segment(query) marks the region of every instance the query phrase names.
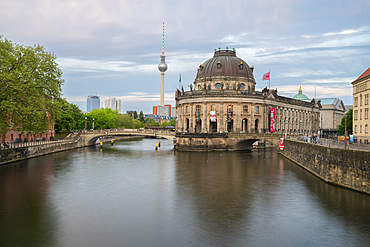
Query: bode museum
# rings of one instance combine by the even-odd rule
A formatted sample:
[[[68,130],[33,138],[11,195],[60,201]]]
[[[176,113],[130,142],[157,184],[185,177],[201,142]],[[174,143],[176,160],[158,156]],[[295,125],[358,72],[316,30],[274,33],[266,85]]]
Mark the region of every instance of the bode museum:
[[[310,101],[305,101],[298,99],[294,99],[278,95],[277,89],[272,89],[264,88],[261,92],[255,90],[256,83],[253,74],[254,66],[250,67],[244,60],[236,56],[236,50],[221,50],[215,50],[213,57],[200,64],[198,68],[196,77],[189,91],[177,90],[175,97],[176,101],[177,115],[177,132],[184,133],[285,133],[292,135],[308,135],[317,133],[319,126],[319,121],[321,105],[319,101],[314,100]]]

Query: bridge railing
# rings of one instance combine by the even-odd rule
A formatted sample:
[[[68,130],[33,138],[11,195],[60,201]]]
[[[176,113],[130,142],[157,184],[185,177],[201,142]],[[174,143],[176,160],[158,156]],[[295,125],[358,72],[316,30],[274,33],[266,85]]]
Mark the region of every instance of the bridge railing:
[[[0,146],[0,150],[8,149],[12,149],[17,148],[26,147],[40,145],[51,144],[62,143],[71,142],[71,140],[41,140],[37,141],[37,140],[35,141],[21,142],[17,142],[1,143]]]

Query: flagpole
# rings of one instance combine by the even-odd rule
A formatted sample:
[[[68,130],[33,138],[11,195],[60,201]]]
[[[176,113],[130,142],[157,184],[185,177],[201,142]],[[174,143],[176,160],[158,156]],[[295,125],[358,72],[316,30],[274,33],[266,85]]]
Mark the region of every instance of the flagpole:
[[[270,82],[271,74],[269,70],[269,72],[269,90],[270,88]]]

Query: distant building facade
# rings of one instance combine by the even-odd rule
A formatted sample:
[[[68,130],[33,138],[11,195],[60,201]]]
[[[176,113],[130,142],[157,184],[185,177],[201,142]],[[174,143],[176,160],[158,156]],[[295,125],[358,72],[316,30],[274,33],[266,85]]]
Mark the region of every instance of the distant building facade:
[[[117,100],[117,99],[113,97],[109,97],[108,99],[104,101],[104,106],[105,108],[109,108],[113,110],[114,111],[118,110],[118,113],[121,113],[121,100]]]
[[[370,84],[370,67],[354,81],[352,82],[353,88],[353,133],[356,139],[361,142],[368,142],[370,138],[369,131],[370,120],[369,119],[369,106]]]
[[[319,99],[322,106],[320,114],[320,129],[321,137],[326,138],[330,137],[337,136],[337,131],[338,127],[341,123],[342,118],[346,115],[347,111],[348,111],[344,105],[343,101],[338,98],[322,98],[320,99]]]
[[[100,97],[96,95],[97,96],[89,95],[87,99],[87,112],[90,112],[96,109],[100,109]]]
[[[168,117],[176,117],[177,114],[176,107],[172,107],[171,105],[166,105],[162,106],[153,106],[153,113],[151,114],[156,115]]]

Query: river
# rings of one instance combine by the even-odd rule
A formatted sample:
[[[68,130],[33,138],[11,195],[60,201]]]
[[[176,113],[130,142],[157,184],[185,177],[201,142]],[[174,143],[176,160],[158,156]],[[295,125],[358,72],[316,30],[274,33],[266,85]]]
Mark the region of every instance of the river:
[[[174,152],[170,141],[162,140],[158,151],[153,150],[158,139],[140,139],[114,143],[114,147],[106,145],[101,149],[97,146],[62,152],[0,166],[0,247],[28,246],[85,247],[98,246],[284,246],[370,246],[370,196],[327,184],[272,150],[257,150],[246,152]]]

